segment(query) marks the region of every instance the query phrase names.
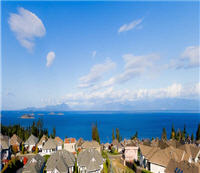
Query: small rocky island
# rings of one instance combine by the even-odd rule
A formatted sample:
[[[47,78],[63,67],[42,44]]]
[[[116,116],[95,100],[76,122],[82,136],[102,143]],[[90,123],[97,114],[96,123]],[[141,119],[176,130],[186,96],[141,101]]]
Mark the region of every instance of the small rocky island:
[[[34,116],[27,114],[25,114],[21,116],[21,119],[34,119]]]

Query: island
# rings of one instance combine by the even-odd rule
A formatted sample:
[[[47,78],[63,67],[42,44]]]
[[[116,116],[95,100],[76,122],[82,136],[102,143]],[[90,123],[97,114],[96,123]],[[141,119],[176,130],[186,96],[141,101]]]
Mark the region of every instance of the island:
[[[34,119],[34,116],[27,114],[25,114],[21,116],[21,119]]]

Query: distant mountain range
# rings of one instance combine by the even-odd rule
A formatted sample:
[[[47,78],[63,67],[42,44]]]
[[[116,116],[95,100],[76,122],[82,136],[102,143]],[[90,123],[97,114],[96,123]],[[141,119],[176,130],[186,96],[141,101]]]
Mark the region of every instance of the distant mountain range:
[[[25,111],[73,111],[80,111],[91,111],[95,110],[98,111],[149,111],[155,111],[153,110],[160,111],[168,111],[172,110],[179,111],[177,110],[190,111],[200,111],[200,101],[198,100],[184,99],[170,98],[164,99],[155,99],[149,100],[151,99],[137,101],[133,101],[121,103],[122,102],[106,103],[107,104],[103,103],[96,104],[93,106],[88,106],[88,107],[81,105],[75,107],[71,107],[66,104],[50,105],[41,108],[29,107],[22,110]]]
[[[63,103],[64,104],[52,105],[48,105],[44,107],[39,108],[33,107],[29,107],[22,110],[24,111],[67,111],[71,110],[69,106],[68,105]]]

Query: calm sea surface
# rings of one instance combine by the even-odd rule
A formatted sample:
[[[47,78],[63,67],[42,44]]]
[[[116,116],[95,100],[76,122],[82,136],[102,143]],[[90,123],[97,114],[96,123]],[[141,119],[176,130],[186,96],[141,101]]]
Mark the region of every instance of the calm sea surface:
[[[33,113],[31,112],[5,111],[3,111],[1,115],[1,123],[4,125],[8,125],[19,124],[23,126],[27,126],[39,118],[43,119],[44,126],[51,132],[54,126],[56,129],[56,135],[60,136],[63,140],[65,136],[70,137],[74,137],[77,139],[81,137],[87,140],[91,140],[91,130],[92,124],[97,123],[99,131],[101,142],[110,142],[112,137],[112,129],[119,128],[121,136],[128,139],[138,131],[139,138],[145,138],[160,137],[162,132],[162,128],[165,127],[167,131],[168,137],[170,134],[172,124],[174,124],[175,128],[179,128],[182,130],[185,123],[186,129],[189,134],[193,133],[196,134],[197,127],[200,122],[200,113],[196,113],[158,112],[147,113],[137,112],[97,112],[87,111],[79,112],[81,111],[67,112],[61,112],[65,115],[49,115],[49,112],[34,112],[35,119],[22,119],[19,117],[25,113]],[[41,113],[45,115],[37,115]]]

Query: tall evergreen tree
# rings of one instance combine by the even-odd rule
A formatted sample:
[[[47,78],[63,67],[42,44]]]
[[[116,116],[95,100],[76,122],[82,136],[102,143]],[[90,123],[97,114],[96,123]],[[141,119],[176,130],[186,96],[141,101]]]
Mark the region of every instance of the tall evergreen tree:
[[[114,129],[112,131],[112,140],[115,140],[115,136]]]
[[[194,134],[192,133],[191,138],[192,144],[194,141]]]
[[[120,139],[120,135],[119,130],[120,129],[116,128],[116,138],[118,141],[119,143]]]
[[[178,129],[176,133],[176,140],[179,141],[181,140],[181,134],[182,136],[180,129]]]
[[[170,138],[171,139],[175,139],[175,129],[173,124],[172,126]]]
[[[163,128],[161,139],[163,140],[167,140],[167,133],[165,128]]]
[[[196,140],[199,140],[200,138],[200,124],[198,124],[198,126],[196,134]]]
[[[186,132],[187,134],[186,129],[186,125],[184,125],[184,128],[181,135],[181,139],[184,140],[186,139]]]
[[[92,139],[98,142],[99,143],[100,143],[100,139],[98,130],[97,123],[95,124],[97,125],[93,125],[92,128]]]

